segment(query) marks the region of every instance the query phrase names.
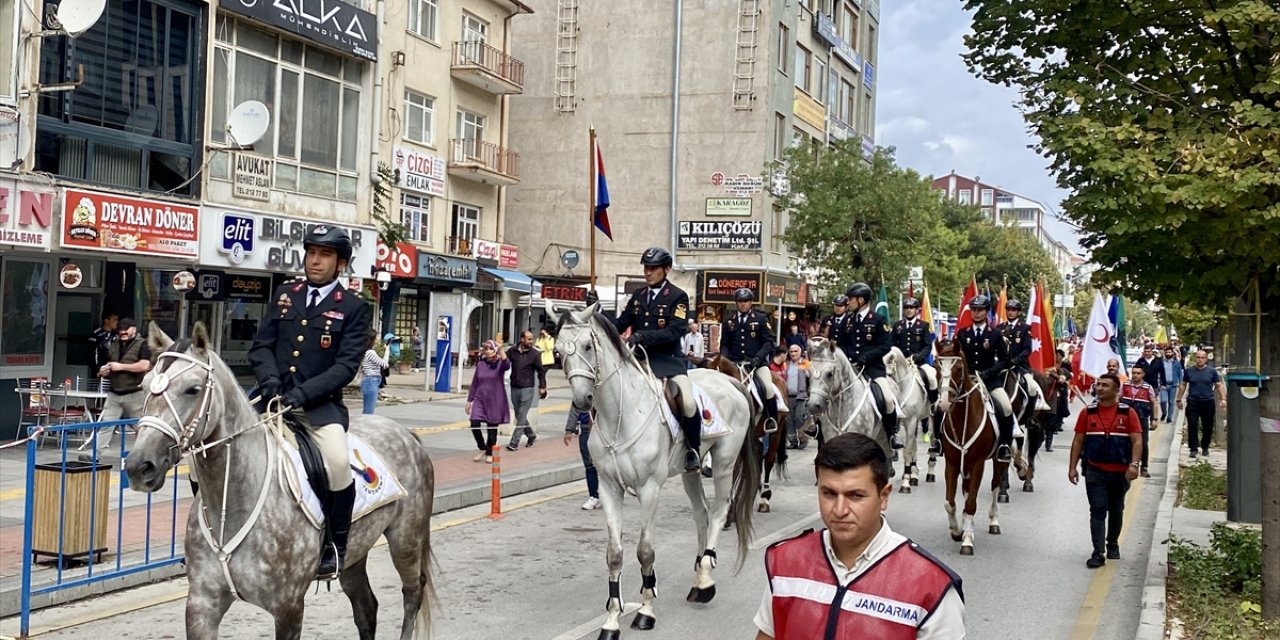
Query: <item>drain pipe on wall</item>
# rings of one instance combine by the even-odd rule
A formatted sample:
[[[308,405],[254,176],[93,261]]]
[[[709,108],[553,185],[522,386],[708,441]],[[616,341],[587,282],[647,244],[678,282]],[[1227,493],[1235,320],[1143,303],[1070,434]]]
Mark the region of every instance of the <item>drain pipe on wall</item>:
[[[378,60],[373,63],[374,69],[374,87],[373,94],[372,131],[374,135],[370,153],[370,182],[374,185],[378,185],[383,181],[379,171],[381,135],[381,123],[383,96],[383,72],[382,61],[385,52],[382,51],[381,42],[384,30],[384,20],[385,0],[379,0],[376,4],[376,22],[379,40],[378,45]]]
[[[669,213],[670,233],[670,250],[676,263],[678,239],[678,166],[679,118],[681,86],[681,64],[683,0],[676,0],[674,4],[674,24],[672,99],[670,174],[670,209]]]

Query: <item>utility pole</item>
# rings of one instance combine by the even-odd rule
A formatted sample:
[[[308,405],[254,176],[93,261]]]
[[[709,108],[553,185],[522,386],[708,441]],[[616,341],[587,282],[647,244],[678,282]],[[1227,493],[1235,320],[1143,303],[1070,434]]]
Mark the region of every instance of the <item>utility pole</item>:
[[[1280,619],[1280,483],[1277,479],[1280,475],[1280,393],[1277,387],[1280,380],[1273,379],[1261,383],[1260,403],[1261,453],[1261,472],[1258,481],[1262,483],[1262,550],[1263,618],[1268,619]],[[1258,300],[1258,329],[1260,374],[1275,376],[1280,370],[1280,307],[1275,296]]]

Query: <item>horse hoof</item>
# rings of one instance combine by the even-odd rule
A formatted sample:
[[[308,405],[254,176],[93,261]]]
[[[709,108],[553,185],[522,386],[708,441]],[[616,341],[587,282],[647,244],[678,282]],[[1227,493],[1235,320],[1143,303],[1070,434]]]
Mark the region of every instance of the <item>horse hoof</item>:
[[[960,550],[960,555],[965,556],[974,556],[974,550],[972,546],[962,546]]]
[[[601,629],[599,634],[597,640],[619,640],[620,636],[620,630],[616,629]]]
[[[1025,481],[1023,487],[1023,491],[1029,493],[1034,491],[1034,484],[1030,481]]]
[[[687,602],[704,604],[712,601],[716,594],[716,587],[714,584],[706,588],[692,587],[686,599]]]
[[[1010,499],[1007,493],[999,493],[996,501],[1000,504],[1006,504],[1010,502]]]
[[[900,487],[899,492],[901,494],[911,494],[912,490],[909,484],[904,484]]]
[[[761,502],[757,508],[757,512],[762,513],[770,513],[770,504]]]
[[[957,541],[958,542],[962,540],[963,538],[963,534],[961,533],[951,533],[951,537],[953,541]]]
[[[989,525],[989,534],[994,535],[1001,535],[1001,530],[1000,525],[996,524]]]
[[[936,482],[936,478],[935,474],[931,473],[926,474],[925,482],[928,483],[932,483]]]
[[[920,482],[919,478],[913,476],[910,481],[910,485],[913,486],[919,486]]]
[[[651,630],[654,628],[656,621],[655,617],[641,613],[637,613],[630,626],[632,629],[644,631]]]

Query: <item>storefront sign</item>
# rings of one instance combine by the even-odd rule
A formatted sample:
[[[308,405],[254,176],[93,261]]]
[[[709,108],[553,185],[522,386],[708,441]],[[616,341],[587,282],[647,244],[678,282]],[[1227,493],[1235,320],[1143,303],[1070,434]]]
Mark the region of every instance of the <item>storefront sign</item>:
[[[807,288],[802,280],[794,277],[774,274],[765,274],[765,288],[764,301],[775,305],[780,298],[786,306],[802,306],[807,304]]]
[[[461,258],[419,251],[417,276],[419,281],[424,281],[428,284],[437,284],[445,286],[470,287],[475,284],[477,275],[477,264],[475,260]]]
[[[709,303],[732,303],[734,299],[734,292],[740,288],[747,288],[754,292],[759,300],[761,288],[761,274],[757,272],[704,271],[702,275],[703,279],[703,294],[700,302]]]
[[[400,186],[405,189],[440,197],[445,197],[446,164],[442,158],[410,147],[396,145],[394,149],[394,168],[400,172]]]
[[[678,247],[682,249],[730,249],[759,250],[762,246],[762,222],[757,220],[750,221],[680,221],[678,228]]]
[[[201,221],[202,235],[213,240],[202,243],[199,252],[199,263],[204,266],[256,270],[295,274],[303,273],[305,254],[303,243],[306,233],[316,226],[334,224],[318,219],[305,219],[253,213],[249,211],[219,207],[209,207],[204,210]],[[371,227],[339,224],[348,233],[353,245],[353,255],[344,274],[371,274],[376,258],[377,230]]]
[[[274,163],[273,159],[241,153],[233,155],[233,196],[269,202],[271,189],[273,185]]]
[[[219,271],[200,271],[194,274],[194,288],[188,291],[186,295],[188,300],[197,301],[223,301],[227,299],[225,284],[226,273]]]
[[[62,246],[153,255],[162,255],[196,258],[199,251],[200,211],[198,207],[175,203],[73,189],[65,189],[63,199]]]
[[[271,278],[264,276],[252,276],[231,274],[224,277],[223,289],[227,298],[250,302],[268,302],[272,293]]]
[[[863,85],[868,88],[873,88],[875,83],[875,66],[869,61],[865,61],[863,67]]]
[[[586,297],[587,289],[579,287],[573,286],[550,285],[544,284],[542,287],[542,298],[550,300],[561,300],[575,302],[586,302]]]
[[[752,212],[752,199],[748,197],[707,197],[704,212],[706,216],[733,217],[750,217]]]
[[[52,248],[52,234],[54,193],[31,188],[11,180],[0,180],[0,245],[6,245],[47,250]]]
[[[830,46],[837,46],[840,41],[836,25],[832,19],[824,13],[817,12],[813,26],[813,30],[816,35]]]
[[[377,60],[377,23],[375,15],[341,0],[228,0],[218,5],[223,9],[253,18],[272,26],[357,57],[372,61]]]
[[[860,70],[862,66],[862,59],[849,43],[839,38],[837,42],[832,48],[832,52],[850,68],[856,72]]]
[[[826,118],[825,108],[816,100],[808,95],[798,87],[794,89],[793,112],[799,119],[814,128],[820,130],[824,129]]]
[[[514,245],[504,244],[489,241],[476,238],[471,240],[472,257],[482,261],[487,260],[497,267],[507,269],[515,269],[518,264],[518,247]]]
[[[733,196],[744,197],[763,192],[764,181],[762,177],[741,173],[736,176],[727,176],[722,172],[716,171],[711,176],[711,182],[714,186],[721,187],[727,193]]]
[[[518,265],[519,257],[519,251],[517,245],[501,244],[499,248],[498,265],[501,268],[515,269]]]
[[[376,247],[376,266],[387,271],[395,278],[412,278],[416,277],[418,270],[417,262],[418,256],[417,248],[412,244],[403,242],[397,243],[394,251],[378,240]]]

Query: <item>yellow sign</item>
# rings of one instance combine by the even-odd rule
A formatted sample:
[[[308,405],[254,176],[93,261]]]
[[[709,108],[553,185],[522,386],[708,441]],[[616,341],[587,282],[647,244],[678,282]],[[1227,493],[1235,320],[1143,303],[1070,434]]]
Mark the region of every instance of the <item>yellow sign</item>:
[[[793,113],[799,119],[819,131],[825,131],[826,115],[825,108],[817,101],[796,87],[793,104]]]

